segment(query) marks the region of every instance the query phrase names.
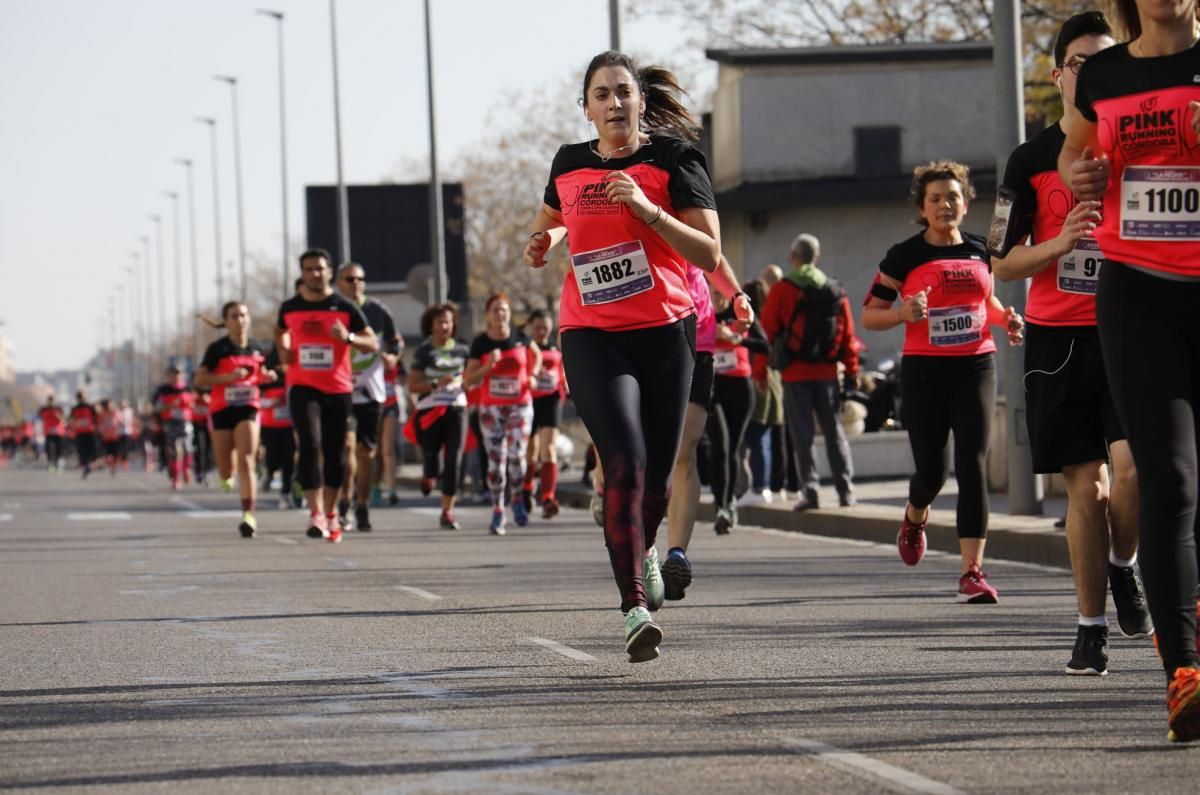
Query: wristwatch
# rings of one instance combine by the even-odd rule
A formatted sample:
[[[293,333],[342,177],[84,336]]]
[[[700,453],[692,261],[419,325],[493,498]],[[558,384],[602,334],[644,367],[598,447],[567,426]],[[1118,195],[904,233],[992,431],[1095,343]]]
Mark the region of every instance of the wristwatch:
[[[347,336],[347,343],[352,345],[356,341],[356,336],[354,332],[349,332]]]

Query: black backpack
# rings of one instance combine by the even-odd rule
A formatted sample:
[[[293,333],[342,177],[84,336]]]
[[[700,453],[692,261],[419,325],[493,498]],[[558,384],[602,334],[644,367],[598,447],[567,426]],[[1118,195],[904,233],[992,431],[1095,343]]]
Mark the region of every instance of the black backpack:
[[[841,359],[846,345],[846,331],[841,305],[847,294],[836,279],[830,278],[820,287],[810,285],[802,288],[789,281],[797,289],[803,289],[805,295],[797,300],[790,319],[783,332],[772,343],[769,363],[772,368],[780,370],[795,361],[814,363],[832,363]],[[801,312],[805,313],[803,330],[797,334],[796,323]]]

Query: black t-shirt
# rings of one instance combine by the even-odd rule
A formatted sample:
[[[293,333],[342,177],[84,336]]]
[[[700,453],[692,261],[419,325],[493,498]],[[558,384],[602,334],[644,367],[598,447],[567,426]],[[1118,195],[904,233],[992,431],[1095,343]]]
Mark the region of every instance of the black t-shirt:
[[[367,323],[378,337],[381,351],[389,353],[398,353],[401,347],[392,316],[387,307],[377,300],[368,298],[360,307],[366,319]]]
[[[963,243],[949,246],[936,246],[926,242],[922,232],[891,247],[879,267],[880,272],[899,282],[903,283],[910,273],[925,263],[942,260],[980,260],[987,264],[990,272],[990,259],[987,253],[985,237],[963,232]]]
[[[1014,193],[1014,203],[1010,217],[1011,232],[1010,239],[1016,242],[1024,239],[1034,232],[1034,222],[1039,206],[1035,177],[1044,174],[1057,175],[1058,156],[1066,137],[1060,125],[1056,123],[1046,128],[1031,139],[1017,147],[1011,154],[1007,163],[1002,184]],[[1049,208],[1061,213],[1064,218],[1074,204],[1073,197],[1064,189],[1062,198],[1063,206],[1059,208]]]
[[[1075,104],[1086,120],[1095,123],[1098,117],[1094,104],[1103,100],[1134,95],[1171,87],[1195,85],[1200,71],[1200,41],[1187,50],[1167,56],[1139,58],[1130,55],[1128,43],[1109,47],[1089,57],[1081,67],[1076,85]],[[1148,114],[1171,113],[1177,109],[1154,107],[1141,109],[1146,117],[1130,120],[1131,129],[1119,131],[1124,139],[1129,133],[1142,133],[1136,137],[1127,139],[1131,145],[1154,138],[1157,132],[1177,123],[1178,119],[1168,120]]]
[[[454,339],[450,348],[435,348],[431,340],[426,339],[415,350],[412,365],[413,370],[422,373],[427,381],[435,381],[446,375],[459,375],[463,373],[470,352],[466,343]]]
[[[764,354],[769,353],[769,344],[762,326],[756,317],[746,333],[740,345],[754,352]],[[714,316],[718,324],[731,324],[738,318],[731,303],[726,309]]]
[[[544,203],[557,210],[562,211],[562,197],[559,196],[555,180],[559,175],[579,169],[588,168],[611,170],[624,169],[640,163],[653,163],[669,174],[668,188],[672,205],[676,211],[686,208],[716,209],[716,200],[704,155],[689,142],[673,137],[654,135],[630,157],[602,160],[596,152],[597,141],[565,145],[558,150],[553,161],[550,177],[544,193]]]
[[[485,332],[477,336],[473,341],[469,350],[469,359],[481,360],[483,356],[497,350],[506,350],[529,345],[529,339],[522,331],[513,328],[508,338],[500,340],[493,339]]]
[[[312,313],[327,311],[339,311],[347,313],[349,317],[348,331],[355,333],[363,332],[368,326],[368,321],[359,306],[335,291],[329,295],[317,301],[307,301],[298,294],[290,297],[281,304],[277,320],[277,328],[281,330],[287,330],[285,319],[286,315],[293,312]]]
[[[249,341],[246,347],[239,346],[228,336],[224,336],[209,345],[201,363],[209,373],[214,373],[223,359],[231,357],[263,355],[261,347],[255,341]]]

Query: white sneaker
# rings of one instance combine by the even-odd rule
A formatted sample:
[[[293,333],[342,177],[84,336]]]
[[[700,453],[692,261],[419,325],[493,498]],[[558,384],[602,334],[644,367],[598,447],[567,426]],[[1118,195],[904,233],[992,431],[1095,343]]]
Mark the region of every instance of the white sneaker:
[[[770,504],[774,499],[772,493],[768,490],[764,490],[760,492],[748,491],[736,502],[739,507],[743,507],[757,505]]]

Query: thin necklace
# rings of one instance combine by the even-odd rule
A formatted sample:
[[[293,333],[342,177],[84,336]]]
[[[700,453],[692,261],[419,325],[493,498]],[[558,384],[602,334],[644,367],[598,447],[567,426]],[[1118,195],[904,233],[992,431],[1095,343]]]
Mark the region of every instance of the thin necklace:
[[[634,142],[616,148],[610,151],[607,156],[599,152],[597,147],[594,147],[589,144],[592,152],[603,162],[607,162],[612,159],[619,152],[623,150],[630,149],[639,142],[635,140]]]
[[[1129,48],[1131,52],[1136,45],[1137,50],[1134,54],[1138,57],[1144,58],[1146,57],[1141,39],[1141,36],[1138,39],[1130,43]],[[1195,46],[1198,40],[1197,32],[1194,27],[1193,30],[1191,41],[1186,49],[1189,49]]]

